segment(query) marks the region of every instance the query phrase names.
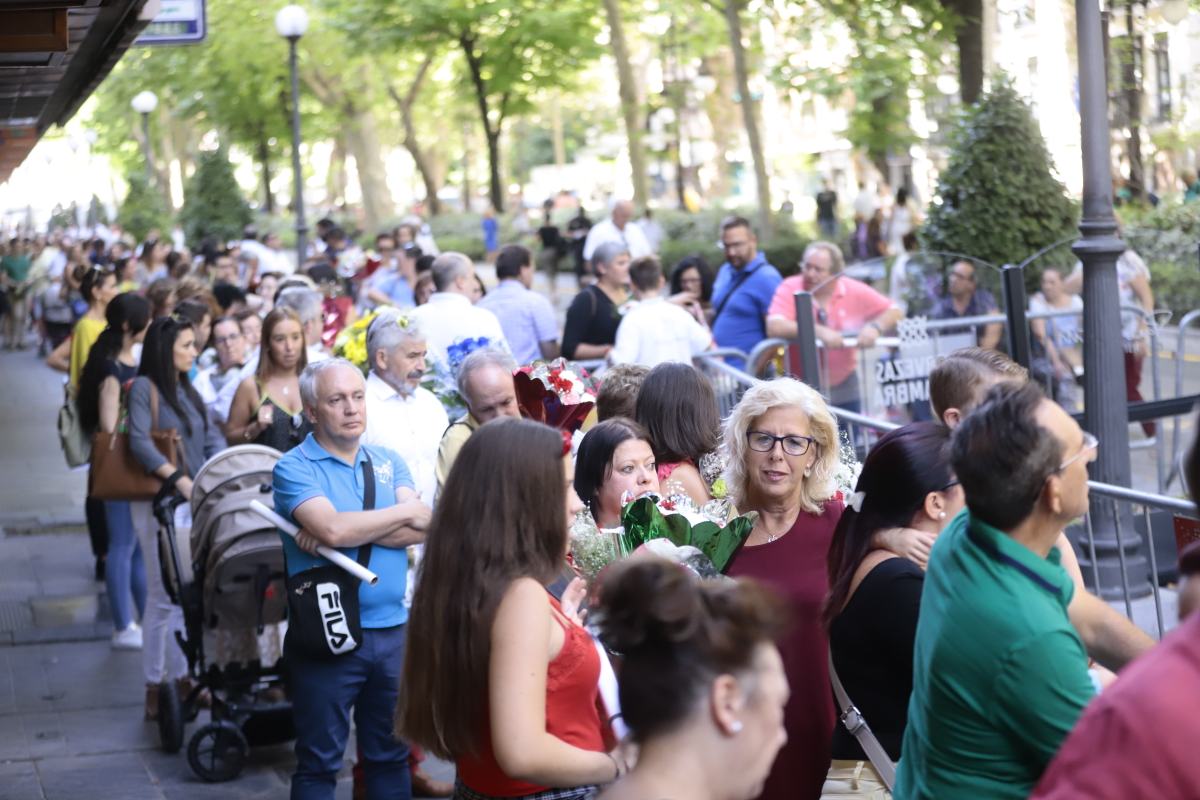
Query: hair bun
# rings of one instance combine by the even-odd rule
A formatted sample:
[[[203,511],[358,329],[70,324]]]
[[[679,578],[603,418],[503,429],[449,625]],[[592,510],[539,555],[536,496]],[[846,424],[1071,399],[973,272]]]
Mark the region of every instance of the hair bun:
[[[600,590],[600,624],[603,641],[617,653],[629,654],[644,647],[660,647],[685,641],[691,638],[706,617],[703,607],[702,589],[694,575],[677,564],[661,558],[650,556],[638,556],[613,565],[604,573]]]

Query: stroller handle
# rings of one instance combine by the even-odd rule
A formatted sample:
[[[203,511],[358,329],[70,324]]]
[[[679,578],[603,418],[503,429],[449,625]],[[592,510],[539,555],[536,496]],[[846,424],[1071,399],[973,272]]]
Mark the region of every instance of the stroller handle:
[[[179,493],[174,481],[164,482],[152,501],[153,512],[158,522],[164,526],[173,524],[174,512],[177,507],[188,501]]]

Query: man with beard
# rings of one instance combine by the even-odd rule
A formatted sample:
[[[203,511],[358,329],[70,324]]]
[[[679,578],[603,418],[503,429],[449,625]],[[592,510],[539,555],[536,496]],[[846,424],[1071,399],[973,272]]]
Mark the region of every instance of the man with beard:
[[[363,439],[364,444],[387,447],[400,455],[408,467],[423,502],[432,503],[436,487],[435,470],[440,440],[449,423],[446,412],[433,393],[419,385],[425,373],[427,345],[424,335],[410,318],[393,310],[385,310],[371,322],[366,336],[370,373],[366,381],[367,423]]]
[[[431,392],[419,385],[425,373],[427,345],[424,335],[412,320],[394,309],[385,309],[369,325],[367,337],[368,362],[370,369],[365,388],[367,422],[361,443],[391,449],[402,458],[408,468],[421,501],[432,506],[436,487],[436,467],[440,441],[449,421],[443,406]],[[420,768],[425,755],[418,746],[410,745],[409,756],[410,775],[414,796],[443,797],[452,794],[453,784],[435,780]],[[359,788],[365,788],[365,779],[357,766],[354,773],[356,793]],[[412,556],[419,560],[421,548],[415,548]]]

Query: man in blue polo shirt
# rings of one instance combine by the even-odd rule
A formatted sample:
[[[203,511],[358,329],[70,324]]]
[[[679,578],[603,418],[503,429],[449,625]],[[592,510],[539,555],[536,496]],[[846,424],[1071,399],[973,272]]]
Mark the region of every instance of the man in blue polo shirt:
[[[894,795],[897,800],[945,798],[1026,798],[1094,694],[1085,649],[1067,614],[1075,584],[1061,566],[1055,544],[1064,525],[1088,511],[1087,464],[1095,458],[1097,442],[1033,384],[1002,384],[992,389],[984,403],[958,426],[952,441],[952,462],[968,506],[938,537],[928,563],[914,645],[913,684]]]
[[[337,548],[355,560],[360,546],[372,543],[368,567],[380,576],[377,585],[359,584],[362,645],[352,652],[317,660],[285,646],[291,678],[297,762],[291,788],[292,800],[332,800],[349,733],[350,713],[354,714],[368,797],[409,800],[411,794],[407,746],[393,736],[392,712],[397,701],[407,612],[404,602],[408,564],[405,547],[422,542],[431,513],[414,492],[411,476],[403,460],[388,448],[359,446],[366,424],[365,385],[361,371],[342,358],[310,363],[300,378],[301,399],[315,430],[276,464],[273,481],[276,511],[303,529],[296,540],[281,533],[289,575],[329,563],[314,553],[318,544]],[[368,462],[375,485],[375,510],[363,510]]]
[[[757,238],[749,221],[742,217],[732,215],[721,223],[721,242],[727,260],[720,268],[713,286],[711,327],[717,346],[736,348],[748,353],[766,337],[765,319],[773,297],[783,278],[778,270],[768,262],[764,253],[758,250]],[[728,363],[739,368],[744,367],[744,360],[729,358]]]

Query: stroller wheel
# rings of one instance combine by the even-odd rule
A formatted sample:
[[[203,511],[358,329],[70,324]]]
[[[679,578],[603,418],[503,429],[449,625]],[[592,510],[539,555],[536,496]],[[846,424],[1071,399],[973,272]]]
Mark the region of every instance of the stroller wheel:
[[[172,754],[179,752],[183,743],[185,722],[182,699],[174,682],[169,680],[159,684],[159,696],[158,725],[160,736],[160,746],[165,753]]]
[[[188,745],[187,756],[189,764],[199,777],[208,782],[221,782],[230,780],[238,776],[244,767],[248,757],[249,747],[247,740],[238,727],[229,721],[210,723],[199,729],[192,737]]]

